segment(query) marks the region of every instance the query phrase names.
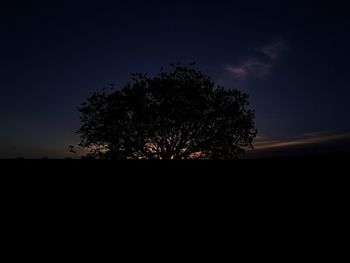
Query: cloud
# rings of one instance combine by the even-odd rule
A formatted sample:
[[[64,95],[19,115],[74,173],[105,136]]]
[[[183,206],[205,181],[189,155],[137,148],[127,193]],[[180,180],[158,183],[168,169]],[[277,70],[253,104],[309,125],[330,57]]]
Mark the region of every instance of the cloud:
[[[226,70],[228,71],[236,78],[244,79],[251,76],[259,77],[263,77],[269,73],[272,67],[272,64],[271,64],[256,60],[257,61],[246,61],[239,65],[231,67],[227,67]]]
[[[320,132],[316,132],[314,133],[308,133],[303,135],[298,138],[296,138],[285,140],[261,140],[257,141],[254,145],[254,150],[262,150],[277,149],[293,147],[297,146],[316,145],[324,144],[328,143],[332,143],[344,140],[350,140],[350,133],[342,133]]]
[[[265,55],[271,60],[273,61],[279,59],[282,54],[290,48],[282,41],[276,41],[278,42],[271,43],[261,48],[255,49],[259,52],[260,52]]]
[[[258,53],[259,56],[255,57],[250,57],[243,59],[241,63],[231,66],[226,67],[226,70],[234,77],[238,79],[246,79],[250,77],[256,77],[260,78],[264,77],[269,74],[271,70],[274,66],[280,57],[284,52],[288,50],[288,46],[282,41],[277,41],[279,42],[274,42],[260,48],[255,49]]]

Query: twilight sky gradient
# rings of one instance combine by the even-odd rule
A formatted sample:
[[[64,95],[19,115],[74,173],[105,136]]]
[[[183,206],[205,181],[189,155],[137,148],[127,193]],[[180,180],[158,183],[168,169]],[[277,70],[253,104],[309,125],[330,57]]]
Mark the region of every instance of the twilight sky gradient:
[[[25,157],[70,157],[66,146],[78,143],[79,139],[75,132],[79,127],[79,116],[76,108],[94,91],[98,91],[112,83],[121,86],[128,80],[130,73],[138,71],[153,73],[172,62],[189,63],[196,60],[197,67],[207,73],[218,83],[227,87],[238,88],[250,94],[252,107],[256,109],[259,135],[256,148],[267,150],[272,148],[337,141],[350,138],[349,76],[350,50],[350,28],[349,7],[330,3],[324,5],[307,1],[280,2],[264,1],[137,1],[109,2],[101,0],[88,2],[70,1],[32,1],[3,4],[0,10],[0,158]]]

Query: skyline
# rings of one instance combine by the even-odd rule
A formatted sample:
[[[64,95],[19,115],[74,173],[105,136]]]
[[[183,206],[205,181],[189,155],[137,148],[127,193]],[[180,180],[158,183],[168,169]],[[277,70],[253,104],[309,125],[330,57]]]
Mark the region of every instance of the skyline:
[[[251,1],[247,3],[220,1],[192,2],[178,1],[172,4],[159,1],[130,1],[126,3],[114,3],[103,1],[88,3],[63,1],[59,4],[48,3],[22,4],[10,3],[3,6],[0,22],[1,41],[0,46],[0,87],[1,91],[0,102],[0,158],[32,157],[39,158],[43,157],[56,158],[75,157],[68,152],[68,145],[80,143],[76,133],[80,126],[78,108],[94,91],[99,91],[112,83],[121,88],[134,72],[147,72],[151,75],[172,63],[180,62],[186,64],[196,61],[196,67],[212,78],[217,84],[242,90],[250,95],[251,107],[256,110],[256,125],[259,132],[255,147],[285,147],[290,145],[331,144],[335,141],[350,141],[350,109],[348,101],[350,94],[348,75],[349,69],[350,20],[345,6],[307,3],[293,4]]]

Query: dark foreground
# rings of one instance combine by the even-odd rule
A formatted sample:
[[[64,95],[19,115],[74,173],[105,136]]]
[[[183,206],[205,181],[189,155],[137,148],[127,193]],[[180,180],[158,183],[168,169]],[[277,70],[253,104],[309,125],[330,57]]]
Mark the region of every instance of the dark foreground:
[[[312,255],[320,253],[318,243],[325,244],[324,240],[340,247],[346,244],[336,237],[327,238],[327,231],[343,235],[347,225],[348,189],[348,174],[347,169],[350,159],[344,156],[314,156],[259,160],[195,162],[116,162],[73,160],[14,160],[0,161],[2,172],[0,178],[3,199],[2,212],[7,220],[4,224],[10,231],[12,237],[14,229],[24,234],[29,228],[32,232],[26,236],[30,239],[26,244],[32,243],[32,236],[38,236],[38,229],[42,229],[45,234],[56,239],[59,235],[75,249],[76,238],[70,238],[73,233],[91,243],[93,232],[105,233],[109,236],[114,235],[124,242],[129,238],[144,245],[151,242],[149,236],[158,238],[154,231],[160,231],[159,241],[169,247],[164,236],[177,241],[174,237],[189,243],[188,247],[192,249],[194,237],[207,244],[212,250],[212,242],[231,253],[233,244],[227,242],[227,237],[234,239],[246,249],[245,255],[250,255],[252,246],[248,242],[253,243],[266,253],[265,258],[276,253],[276,248],[282,255],[277,258],[296,254],[299,250],[304,257],[304,250],[310,251],[310,242],[318,249]],[[110,239],[102,237],[97,242],[105,241],[110,245]],[[271,239],[276,242],[271,253]],[[126,238],[120,235],[125,230]],[[51,247],[52,243],[42,239]],[[16,225],[12,228],[7,227],[12,224]],[[264,244],[270,248],[264,250]],[[283,240],[290,241],[290,245]],[[285,251],[286,247],[292,251]],[[328,244],[325,250],[329,250]]]
[[[330,176],[345,175],[350,163],[350,154],[333,154],[331,155],[320,155],[294,156],[277,158],[259,159],[248,159],[228,161],[171,161],[167,162],[161,161],[112,161],[90,160],[52,160],[48,159],[34,160],[25,159],[5,160],[0,160],[2,171],[8,174],[18,173],[19,176],[28,176],[32,177],[36,175],[43,174],[46,176],[58,174],[62,178],[69,176],[69,178],[84,176],[93,176],[97,178],[129,178],[126,176],[131,176],[135,178],[144,177],[164,176],[170,178],[185,178],[203,176],[214,178],[226,177],[233,178],[238,178],[250,176],[253,178],[257,177],[284,176],[290,174],[295,177],[320,176],[326,175]]]

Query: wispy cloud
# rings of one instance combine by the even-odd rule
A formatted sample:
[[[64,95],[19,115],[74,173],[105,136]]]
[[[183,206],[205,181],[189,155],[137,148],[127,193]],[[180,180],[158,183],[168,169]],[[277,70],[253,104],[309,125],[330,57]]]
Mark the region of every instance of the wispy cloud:
[[[230,67],[227,67],[226,70],[230,72],[233,76],[237,78],[244,79],[251,76],[259,77],[263,77],[269,73],[272,67],[272,64],[261,61],[254,59],[249,59],[251,60],[244,61],[242,64]]]
[[[300,137],[287,140],[258,140],[254,146],[255,150],[265,150],[283,148],[316,144],[330,143],[345,140],[350,140],[350,133],[343,133],[321,132],[315,132],[313,133],[308,133],[301,136]]]
[[[288,50],[288,46],[282,41],[278,41],[269,44],[265,46],[255,49],[259,56],[253,57],[248,57],[242,60],[241,63],[231,66],[226,67],[226,70],[234,77],[238,79],[245,79],[249,77],[257,77],[261,78],[269,74],[271,70],[283,53]]]
[[[257,48],[256,50],[261,53],[266,55],[269,59],[273,61],[279,59],[282,54],[287,51],[288,51],[289,48],[285,43],[281,41],[276,41],[278,42],[271,43],[261,48]]]

